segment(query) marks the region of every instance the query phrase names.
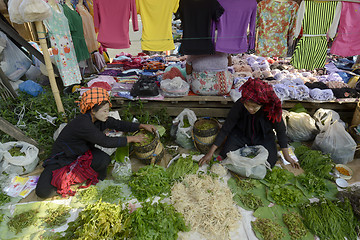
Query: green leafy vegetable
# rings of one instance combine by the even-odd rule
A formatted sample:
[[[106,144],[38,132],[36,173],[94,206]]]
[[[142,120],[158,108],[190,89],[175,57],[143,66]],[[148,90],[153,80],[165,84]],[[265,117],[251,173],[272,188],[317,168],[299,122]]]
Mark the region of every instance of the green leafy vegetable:
[[[301,191],[293,187],[287,185],[283,185],[279,186],[280,185],[275,185],[271,187],[271,189],[270,196],[273,198],[276,203],[282,206],[285,206],[294,207],[298,205],[304,199],[302,194]]]
[[[62,206],[59,207],[55,209],[48,209],[46,210],[47,216],[42,218],[45,223],[45,226],[48,228],[53,228],[65,224],[67,220],[70,216],[70,208],[62,205]]]
[[[186,157],[181,157],[174,163],[167,168],[166,171],[168,174],[171,180],[178,180],[188,174],[195,174],[199,168],[199,167],[198,163],[194,162],[192,159],[192,155],[190,155]]]
[[[252,226],[254,230],[259,232],[265,240],[277,240],[282,239],[285,235],[281,226],[277,223],[270,219],[264,218],[257,218],[256,221],[251,222]]]
[[[100,193],[97,187],[93,185],[83,190],[77,192],[76,196],[79,200],[81,202],[85,204],[92,203],[96,201],[100,198]]]
[[[297,177],[298,181],[303,185],[308,192],[317,194],[318,195],[323,195],[327,189],[324,179],[316,176],[312,173],[310,172],[305,174],[299,175]]]
[[[288,181],[294,177],[294,175],[290,172],[286,170],[276,166],[270,171],[268,171],[264,179],[266,181],[271,184],[275,184],[280,185],[287,183]]]
[[[38,211],[36,210],[31,210],[24,212],[13,216],[7,224],[8,227],[11,231],[16,233],[16,234],[20,233],[23,229],[35,224],[38,219],[38,216],[37,218]]]
[[[104,202],[114,203],[118,202],[125,197],[123,197],[124,194],[122,186],[118,185],[110,185],[102,190],[101,193],[101,197]]]
[[[236,194],[234,198],[234,201],[238,202],[240,200],[244,205],[253,210],[255,210],[264,205],[260,197],[255,195],[252,193],[247,193],[245,194]]]
[[[12,157],[19,156],[25,156],[25,153],[23,152],[21,152],[21,148],[19,147],[13,146],[15,147],[13,147],[9,150],[9,154],[10,153]]]

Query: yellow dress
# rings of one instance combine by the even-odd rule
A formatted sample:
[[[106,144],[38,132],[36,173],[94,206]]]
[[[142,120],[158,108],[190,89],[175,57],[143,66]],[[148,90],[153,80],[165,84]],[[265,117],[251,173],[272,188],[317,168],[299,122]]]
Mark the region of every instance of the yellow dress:
[[[173,40],[172,31],[172,16],[177,10],[179,6],[179,0],[136,0],[137,13],[141,15],[142,25],[143,25],[141,42],[142,44],[142,50],[153,51],[163,51],[172,50],[175,48]]]

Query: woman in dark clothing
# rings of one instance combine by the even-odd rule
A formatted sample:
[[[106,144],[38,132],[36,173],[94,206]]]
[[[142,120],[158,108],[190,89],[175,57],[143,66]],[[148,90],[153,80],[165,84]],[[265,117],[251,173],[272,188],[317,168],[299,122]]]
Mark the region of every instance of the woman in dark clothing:
[[[96,171],[98,179],[103,180],[106,178],[107,168],[111,160],[109,155],[99,149],[94,147],[96,144],[103,147],[114,148],[124,146],[131,142],[141,142],[145,140],[144,135],[140,135],[123,137],[108,137],[102,132],[107,129],[113,129],[126,132],[133,132],[142,129],[149,131],[156,131],[155,127],[151,125],[141,124],[117,120],[109,116],[109,112],[110,102],[108,93],[104,89],[98,88],[93,88],[83,94],[80,104],[81,114],[71,121],[67,125],[60,133],[53,146],[51,157],[43,162],[44,169],[40,176],[36,189],[37,196],[44,198],[48,198],[55,194],[57,188],[52,184],[53,178],[53,171],[60,169],[71,164],[81,156],[85,156],[89,149],[92,155],[91,164],[92,172]],[[86,172],[88,169],[84,169]]]
[[[258,79],[249,79],[241,88],[242,97],[236,102],[230,111],[224,124],[209,151],[200,161],[200,165],[207,163],[211,160],[214,153],[226,138],[224,146],[219,154],[225,159],[227,153],[236,150],[245,146],[262,145],[268,150],[269,155],[267,160],[273,168],[277,160],[277,153],[276,138],[273,130],[275,130],[279,145],[286,160],[295,168],[299,168],[299,164],[290,157],[287,145],[286,127],[282,119],[282,114],[281,103],[270,85]]]

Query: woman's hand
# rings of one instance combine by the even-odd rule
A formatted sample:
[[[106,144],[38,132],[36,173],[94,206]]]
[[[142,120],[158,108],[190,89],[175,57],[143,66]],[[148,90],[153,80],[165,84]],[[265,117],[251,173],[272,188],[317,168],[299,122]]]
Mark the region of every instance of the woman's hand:
[[[209,152],[210,153],[208,153],[199,160],[199,166],[202,166],[204,164],[208,164],[211,160],[213,156],[213,154]]]
[[[146,131],[155,133],[157,129],[156,128],[154,125],[146,124],[140,124],[139,128],[142,129],[146,130]]]
[[[289,156],[290,157],[286,158],[286,161],[290,162],[291,166],[294,168],[295,168],[299,169],[300,167],[299,163],[294,160],[294,159]]]
[[[127,142],[130,143],[139,143],[143,142],[148,138],[143,134],[138,134],[134,136],[127,136]]]

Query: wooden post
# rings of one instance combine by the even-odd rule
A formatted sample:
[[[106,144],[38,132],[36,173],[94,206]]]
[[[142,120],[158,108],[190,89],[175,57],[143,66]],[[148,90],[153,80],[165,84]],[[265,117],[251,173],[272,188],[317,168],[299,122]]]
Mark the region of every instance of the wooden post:
[[[55,100],[58,112],[60,113],[64,113],[65,114],[63,105],[60,96],[58,88],[56,83],[55,76],[49,52],[48,53],[48,48],[45,35],[45,29],[42,22],[36,20],[35,24],[40,44],[41,47],[43,52],[45,63],[48,74],[49,79],[53,95],[54,95]]]
[[[29,143],[38,147],[39,145],[35,140],[25,135],[20,129],[13,125],[9,122],[1,117],[0,118],[0,130],[6,133],[12,137],[19,141],[23,141]]]

